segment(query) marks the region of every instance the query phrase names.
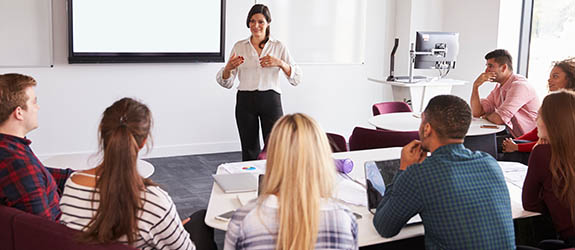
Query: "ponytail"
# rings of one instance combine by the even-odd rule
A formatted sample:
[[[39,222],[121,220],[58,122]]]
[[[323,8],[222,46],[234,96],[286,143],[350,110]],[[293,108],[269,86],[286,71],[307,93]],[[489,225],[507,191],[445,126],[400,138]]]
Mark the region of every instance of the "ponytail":
[[[141,194],[147,185],[154,185],[151,181],[143,179],[137,171],[137,162],[138,152],[148,136],[151,122],[150,113],[146,106],[132,99],[124,98],[114,104],[105,111],[100,126],[100,143],[103,154],[103,160],[98,169],[97,173],[96,188],[100,196],[99,203],[96,213],[81,236],[82,240],[89,242],[107,243],[115,241],[125,235],[130,245],[137,240],[138,226],[138,219],[143,205]]]
[[[269,40],[270,32],[270,27],[269,25],[266,29],[266,34],[265,39],[260,42],[258,46],[259,46],[259,48],[263,49],[265,45]]]

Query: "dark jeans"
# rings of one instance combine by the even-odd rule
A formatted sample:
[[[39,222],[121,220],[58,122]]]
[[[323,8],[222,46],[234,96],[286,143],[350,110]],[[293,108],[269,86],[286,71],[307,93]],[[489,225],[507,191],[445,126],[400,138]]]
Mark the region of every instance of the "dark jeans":
[[[263,139],[266,143],[272,128],[275,123],[283,114],[281,102],[281,95],[273,90],[266,91],[237,91],[236,111],[235,112],[237,125],[240,137],[242,150],[242,161],[256,160],[260,152],[259,127],[261,122]]]
[[[196,249],[201,250],[217,250],[217,246],[214,240],[214,229],[210,227],[205,224],[205,220],[206,210],[202,209],[194,213],[189,217],[190,221],[183,226],[190,235],[190,239],[195,243]]]

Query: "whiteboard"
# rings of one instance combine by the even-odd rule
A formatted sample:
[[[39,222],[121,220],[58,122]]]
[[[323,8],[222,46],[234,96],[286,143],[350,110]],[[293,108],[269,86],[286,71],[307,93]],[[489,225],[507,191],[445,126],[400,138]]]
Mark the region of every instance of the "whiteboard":
[[[272,20],[270,24],[271,30],[271,36],[283,42],[288,48],[292,57],[299,63],[336,64],[360,64],[365,62],[366,12],[366,0],[257,0],[257,4],[266,4],[270,9]],[[254,4],[254,1],[249,1],[249,4]]]
[[[47,67],[52,66],[53,62],[52,57],[52,0],[0,0],[0,67]]]

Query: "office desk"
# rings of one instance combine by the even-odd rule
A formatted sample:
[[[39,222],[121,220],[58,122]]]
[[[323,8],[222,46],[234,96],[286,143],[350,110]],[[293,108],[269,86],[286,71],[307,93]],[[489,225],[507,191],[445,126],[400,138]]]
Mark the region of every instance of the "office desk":
[[[369,212],[367,208],[362,206],[348,205],[351,210],[362,215],[361,219],[357,220],[359,231],[358,240],[359,246],[366,246],[424,235],[423,225],[420,224],[407,226],[402,229],[399,234],[391,238],[382,238],[376,231],[372,223],[373,215]],[[401,148],[386,148],[384,149],[375,149],[336,153],[332,154],[335,159],[348,158],[352,159],[354,163],[354,167],[352,171],[349,175],[356,180],[365,183],[364,163],[367,161],[378,161],[396,159],[400,157]],[[222,230],[227,230],[227,222],[216,220],[215,216],[231,210],[238,209],[241,205],[236,194],[225,194],[217,184],[214,184],[210,198],[205,219],[206,224],[214,228]],[[517,178],[513,178],[514,182],[508,181],[508,188],[510,192],[513,218],[519,218],[537,215],[537,213],[529,212],[523,210],[521,200],[521,188],[517,186]],[[506,177],[522,171],[520,166],[512,162],[513,171],[504,171]],[[262,165],[263,161],[254,161],[230,163],[239,166],[251,166],[254,164]],[[217,171],[218,174],[226,172],[220,165]],[[357,194],[366,197],[365,192]],[[250,192],[251,195],[256,196],[256,192]],[[524,171],[528,169],[525,166]]]
[[[73,170],[85,170],[90,169],[96,167],[99,162],[101,162],[98,157],[85,154],[77,154],[75,155],[63,155],[53,156],[42,160],[43,164],[48,167],[60,169],[64,169],[69,168]],[[154,166],[150,163],[144,160],[138,159],[137,164],[138,171],[141,176],[145,178],[149,178],[153,174],[155,170]]]
[[[481,118],[473,118],[465,139],[464,145],[471,150],[478,150],[489,153],[495,158],[497,158],[497,146],[496,133],[505,130],[505,125],[497,125]],[[418,131],[421,120],[419,112],[401,112],[399,113],[391,113],[378,115],[370,118],[368,122],[375,127],[387,130],[396,131]],[[481,128],[482,125],[496,126],[496,128]]]
[[[398,113],[394,113],[382,114],[371,117],[368,121],[370,124],[378,128],[394,131],[418,131],[421,120],[419,112],[400,112]],[[481,118],[473,118],[466,136],[474,136],[495,134],[506,129],[505,125],[497,125]],[[481,128],[482,125],[488,125],[495,126],[498,128]]]
[[[467,82],[465,81],[450,79],[439,79],[428,81],[424,81],[413,83],[408,83],[404,82],[381,80],[383,79],[368,78],[368,80],[389,85],[392,87],[393,97],[394,101],[411,101],[412,110],[416,112],[421,112],[427,104],[431,98],[438,95],[451,93],[452,86],[463,85]]]

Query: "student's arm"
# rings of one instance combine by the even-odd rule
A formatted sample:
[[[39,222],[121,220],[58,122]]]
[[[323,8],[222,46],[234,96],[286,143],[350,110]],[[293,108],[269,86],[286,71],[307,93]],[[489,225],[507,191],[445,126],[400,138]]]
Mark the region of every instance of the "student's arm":
[[[160,204],[166,208],[165,213],[159,214],[160,218],[156,221],[154,225],[149,231],[145,240],[149,243],[153,243],[156,249],[162,249],[171,250],[169,249],[195,250],[196,248],[194,244],[190,239],[189,233],[185,229],[175,207],[172,200],[169,197],[165,197],[169,204]],[[168,195],[164,193],[155,193],[158,195]],[[144,246],[137,246],[137,248],[141,248]],[[152,195],[151,193],[146,195]]]
[[[497,114],[502,122],[504,122],[500,124],[508,124],[513,117],[514,117],[521,107],[528,103],[532,99],[532,95],[528,86],[524,84],[514,84],[508,91],[505,96],[505,100],[499,107],[495,108],[494,114]],[[513,84],[512,82],[507,84]]]
[[[505,123],[501,117],[495,112],[494,112],[485,116],[485,120],[486,119],[489,121],[498,125],[504,125]]]
[[[377,209],[373,219],[373,223],[378,233],[384,237],[392,237],[398,234],[403,227],[414,215],[421,211],[423,205],[419,193],[414,173],[412,168],[417,168],[419,164],[415,164],[405,171],[399,171],[394,178],[392,184],[387,187],[384,196]]]
[[[472,94],[470,100],[470,104],[472,112],[473,117],[479,117],[485,114],[485,113],[489,113],[483,105],[485,105],[484,103],[482,106],[482,101],[480,100],[479,93],[479,88],[484,82],[488,81],[493,80],[493,73],[485,72],[481,74],[480,74],[473,84],[472,90]],[[486,104],[494,105],[491,100],[489,96],[487,99],[489,102]],[[491,97],[491,92],[490,95]]]
[[[522,194],[522,204],[524,209],[529,211],[542,212],[545,210],[545,205],[542,194],[543,190],[543,180],[545,175],[545,171],[549,171],[548,166],[549,162],[544,159],[537,159],[531,156],[529,163],[527,174],[523,185]],[[539,145],[532,150],[532,155],[546,156],[550,156],[550,147],[547,145]]]
[[[1,188],[0,193],[5,192],[3,196],[7,197],[5,205],[19,209],[26,212],[45,217],[56,222],[59,218],[61,213],[58,207],[51,207],[52,199],[56,199],[58,198],[56,193],[50,194],[47,189],[47,178],[51,178],[51,176],[47,176],[45,172],[35,167],[30,167],[25,161],[14,161],[10,163],[10,170],[8,174],[8,178],[10,181]]]
[[[50,173],[56,182],[56,183],[58,187],[58,194],[61,196],[63,193],[64,188],[66,182],[69,177],[74,171],[68,168],[69,169],[58,169],[46,167],[46,168]]]

